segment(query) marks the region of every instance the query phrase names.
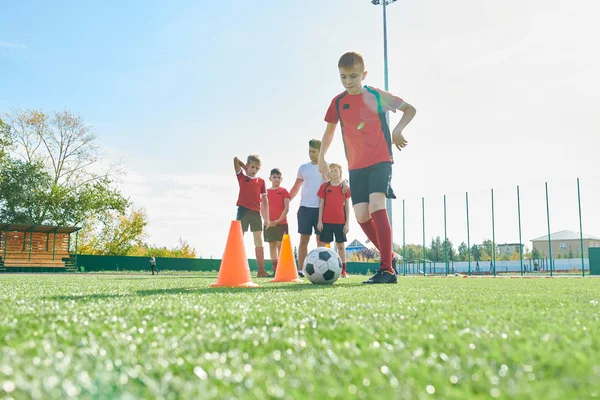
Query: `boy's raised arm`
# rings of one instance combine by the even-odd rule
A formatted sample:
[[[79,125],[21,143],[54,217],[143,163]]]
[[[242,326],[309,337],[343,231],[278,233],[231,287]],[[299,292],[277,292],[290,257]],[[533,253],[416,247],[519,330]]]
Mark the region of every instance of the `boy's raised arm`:
[[[243,169],[246,170],[246,166],[245,165],[238,157],[234,157],[234,161],[233,159],[234,165],[234,169],[236,174],[240,172],[242,168]]]
[[[319,163],[318,165],[319,171],[326,179],[330,179],[328,177],[329,168],[327,163],[325,160],[325,156],[332,142],[334,136],[337,123],[330,123],[328,122],[322,139],[320,155],[319,156]]]

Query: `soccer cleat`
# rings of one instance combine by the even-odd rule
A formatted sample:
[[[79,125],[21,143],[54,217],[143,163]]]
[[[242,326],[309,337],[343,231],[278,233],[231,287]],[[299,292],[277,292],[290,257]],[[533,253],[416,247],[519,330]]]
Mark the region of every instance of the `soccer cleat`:
[[[341,278],[348,278],[348,275],[346,271],[342,271],[341,276]]]
[[[397,276],[395,271],[384,269],[380,269],[376,274],[366,281],[363,282],[363,284],[397,284]]]
[[[262,271],[257,273],[257,278],[271,277],[270,276],[270,274],[266,273],[268,272]]]
[[[302,270],[298,270],[298,274],[300,278],[304,278],[305,276]]]

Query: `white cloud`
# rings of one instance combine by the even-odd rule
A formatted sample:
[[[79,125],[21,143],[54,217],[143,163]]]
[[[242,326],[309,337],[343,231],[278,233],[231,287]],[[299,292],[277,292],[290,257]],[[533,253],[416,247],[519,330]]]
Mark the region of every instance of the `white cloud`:
[[[0,47],[7,48],[12,48],[25,49],[26,47],[24,44],[14,43],[0,40]]]

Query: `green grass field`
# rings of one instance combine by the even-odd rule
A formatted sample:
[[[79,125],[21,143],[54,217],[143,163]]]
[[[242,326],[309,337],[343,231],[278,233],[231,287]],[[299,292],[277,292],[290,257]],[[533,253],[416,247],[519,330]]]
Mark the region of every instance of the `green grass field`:
[[[267,279],[254,279],[261,288],[238,290],[208,288],[217,275],[138,275],[81,274],[75,275],[0,275],[0,398],[166,398],[312,399],[316,398],[361,399],[475,399],[482,398],[567,399],[600,397],[600,279],[519,279],[401,278],[397,286],[361,286],[362,277],[352,277],[325,288],[309,284],[270,284]]]

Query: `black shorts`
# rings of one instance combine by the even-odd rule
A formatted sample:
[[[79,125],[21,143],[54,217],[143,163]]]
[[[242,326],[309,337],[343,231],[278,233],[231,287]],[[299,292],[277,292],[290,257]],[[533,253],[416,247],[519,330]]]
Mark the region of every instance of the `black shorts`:
[[[298,234],[312,235],[313,231],[317,235],[321,234],[317,228],[318,220],[319,208],[312,208],[301,206],[298,210],[297,214],[298,222]]]
[[[335,243],[343,243],[347,241],[346,235],[344,233],[344,224],[329,224],[323,223],[323,231],[320,236],[321,242],[327,243],[331,243],[335,237]]]
[[[391,187],[392,169],[392,162],[383,162],[368,167],[349,171],[349,178],[352,204],[369,203],[369,195],[373,193],[385,193],[387,198],[395,199],[396,197]]]
[[[241,221],[242,228],[242,232],[246,232],[250,226],[251,233],[252,232],[262,231],[262,219],[260,213],[256,211],[250,210],[239,205],[236,219]]]
[[[281,242],[284,234],[289,234],[288,224],[280,224],[269,228],[264,231],[264,242]]]

